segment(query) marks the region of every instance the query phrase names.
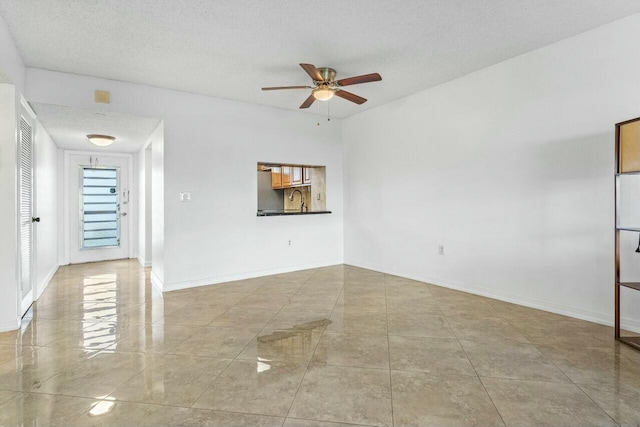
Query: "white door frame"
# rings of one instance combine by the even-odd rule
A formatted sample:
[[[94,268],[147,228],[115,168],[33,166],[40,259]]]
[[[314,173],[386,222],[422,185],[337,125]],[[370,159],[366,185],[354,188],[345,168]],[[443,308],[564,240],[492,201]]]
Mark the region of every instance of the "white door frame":
[[[32,138],[31,142],[32,146],[31,153],[31,211],[32,217],[36,216],[36,172],[35,174],[36,162],[35,144],[36,136],[36,124],[37,116],[24,97],[20,94],[20,109],[17,115],[16,144],[17,144],[16,167],[16,218],[18,230],[17,237],[17,273],[18,299],[17,303],[20,317],[24,315],[31,304],[35,301],[38,294],[37,287],[37,228],[32,223],[31,238],[31,255],[30,270],[31,290],[27,297],[23,299],[22,292],[22,266],[21,220],[20,216],[21,202],[21,186],[19,178],[20,169],[21,143],[21,132],[19,123],[23,117],[28,121],[31,128]]]
[[[70,171],[70,157],[76,155],[103,157],[118,157],[127,159],[128,172],[127,173],[128,185],[130,189],[129,206],[129,211],[134,213],[137,206],[137,190],[133,180],[133,154],[127,153],[116,153],[100,151],[80,151],[64,150],[63,199],[63,208],[64,228],[63,232],[64,240],[64,246],[63,265],[69,264],[70,256],[70,230],[71,226],[70,221],[70,196],[69,192],[70,182],[70,173],[77,173],[78,170]],[[133,258],[134,239],[133,224],[133,214],[125,216],[128,226],[128,258]]]

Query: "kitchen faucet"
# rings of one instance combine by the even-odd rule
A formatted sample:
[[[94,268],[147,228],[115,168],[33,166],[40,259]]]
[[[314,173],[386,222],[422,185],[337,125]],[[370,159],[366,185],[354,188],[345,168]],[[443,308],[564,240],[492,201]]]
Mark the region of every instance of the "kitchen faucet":
[[[300,194],[301,203],[300,208],[300,212],[303,212],[304,208],[304,199],[302,194],[300,190],[296,189],[294,189],[289,197],[289,200],[293,202],[293,198],[296,191],[297,192]]]

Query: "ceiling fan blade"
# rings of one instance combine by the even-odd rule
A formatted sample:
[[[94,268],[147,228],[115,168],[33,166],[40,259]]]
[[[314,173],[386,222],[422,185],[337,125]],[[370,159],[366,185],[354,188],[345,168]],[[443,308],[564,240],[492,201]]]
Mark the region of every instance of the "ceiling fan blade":
[[[263,87],[262,90],[265,91],[279,90],[296,89],[313,89],[313,87],[309,86],[285,86],[283,87]]]
[[[324,81],[323,77],[322,76],[315,66],[311,64],[305,64],[301,63],[300,65],[314,81],[320,81],[320,82]]]
[[[335,95],[342,98],[355,103],[359,105],[364,103],[368,100],[352,93],[342,90],[335,90]]]
[[[312,105],[315,100],[314,96],[312,95],[310,95],[302,104],[299,108],[302,109],[308,108]]]
[[[338,80],[336,83],[340,86],[345,86],[364,83],[378,81],[382,80],[381,76],[377,73],[372,73],[370,74],[356,76]]]

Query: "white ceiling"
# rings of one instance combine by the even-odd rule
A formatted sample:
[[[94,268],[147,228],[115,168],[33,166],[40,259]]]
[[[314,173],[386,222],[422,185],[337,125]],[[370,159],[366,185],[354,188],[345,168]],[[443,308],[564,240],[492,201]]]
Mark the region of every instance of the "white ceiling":
[[[91,111],[64,106],[36,103],[30,103],[38,118],[58,147],[63,149],[87,151],[121,152],[135,152],[139,151],[160,122],[160,118],[144,117],[108,112]],[[87,134],[103,134],[116,137],[115,141],[110,147],[99,147],[90,143],[87,138]]]
[[[379,72],[384,81],[351,87],[353,92],[370,100],[359,107],[342,99],[331,100],[331,116],[345,117],[452,79],[640,11],[640,0],[403,0],[399,1],[367,0],[328,0],[317,2],[298,0],[182,0],[104,0],[100,1],[62,0],[0,0],[0,13],[6,21],[27,66],[151,85],[297,110],[308,94],[303,91],[261,92],[261,86],[304,85],[311,81],[297,64],[303,62],[336,68],[339,77]],[[320,111],[315,104],[308,111],[326,113],[324,103]]]

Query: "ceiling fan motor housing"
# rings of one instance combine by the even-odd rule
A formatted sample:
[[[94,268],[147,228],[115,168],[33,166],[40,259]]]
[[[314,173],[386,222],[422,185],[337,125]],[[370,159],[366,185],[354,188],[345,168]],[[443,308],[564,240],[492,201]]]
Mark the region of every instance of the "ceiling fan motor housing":
[[[320,67],[322,68],[317,68],[318,71],[322,77],[325,82],[331,82],[335,80],[336,72],[336,70],[332,68],[326,67]]]

